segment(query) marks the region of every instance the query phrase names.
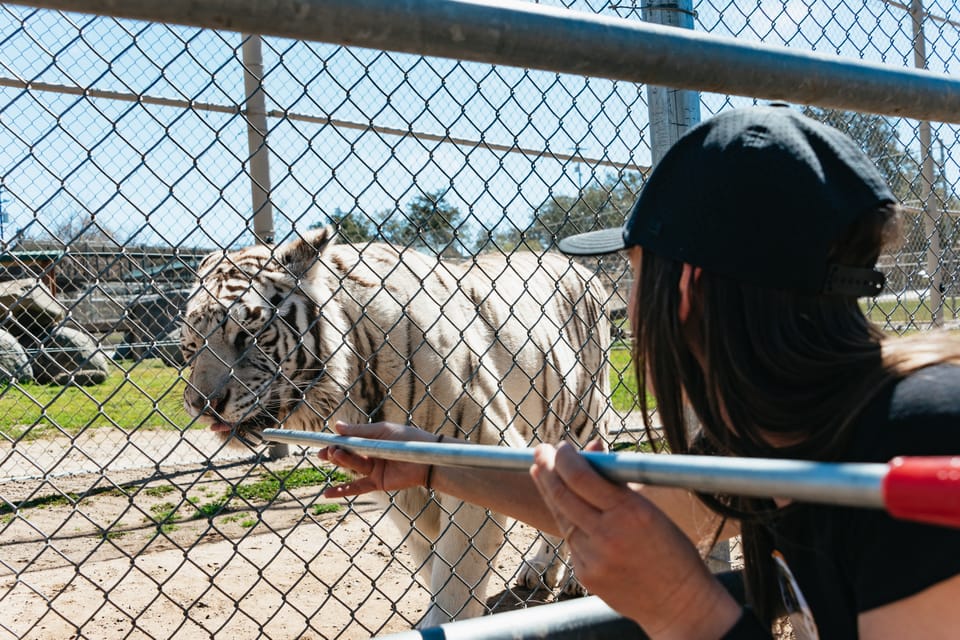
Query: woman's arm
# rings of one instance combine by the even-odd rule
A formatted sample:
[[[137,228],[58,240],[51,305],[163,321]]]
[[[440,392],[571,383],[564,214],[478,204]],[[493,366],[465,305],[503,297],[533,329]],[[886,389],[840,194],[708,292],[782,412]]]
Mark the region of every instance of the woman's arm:
[[[512,516],[543,530],[564,536],[570,548],[577,576],[585,586],[622,614],[636,620],[652,638],[718,638],[736,623],[741,613],[740,606],[708,571],[692,541],[701,536],[684,531],[666,513],[673,513],[692,530],[706,525],[698,516],[703,508],[689,493],[677,490],[653,491],[664,510],[643,495],[649,488],[611,483],[595,472],[571,445],[539,445],[535,452],[535,461],[529,474],[489,470],[435,467],[429,479],[434,489]],[[427,483],[429,465],[385,460],[356,455],[332,446],[319,454],[324,459],[358,472],[361,478],[326,490],[326,497],[340,497],[378,490],[398,490]],[[434,441],[437,436],[412,427],[383,423],[367,425],[336,425],[337,431],[345,435],[392,440]]]
[[[510,516],[548,533],[559,535],[555,522],[527,472],[435,466],[429,476],[430,487],[435,490]],[[337,447],[327,447],[318,453],[321,459],[356,472],[360,477],[346,483],[329,488],[323,494],[330,499],[377,491],[391,491],[426,485],[431,465],[378,459],[354,454]],[[389,423],[357,424],[336,423],[335,428],[342,435],[375,439],[432,442],[437,441],[437,435],[409,426]],[[465,442],[444,436],[444,442]]]
[[[430,474],[430,486],[435,490],[512,517],[547,533],[562,535],[528,472],[436,466]],[[338,498],[381,490],[392,491],[426,484],[429,465],[376,459],[353,454],[336,447],[321,449],[320,457],[329,462],[352,470],[361,475],[357,479],[328,489],[324,495],[329,498]],[[695,544],[712,540],[721,519],[686,489],[635,484],[629,487],[652,502],[673,520]],[[342,435],[377,439],[432,442],[438,440],[435,434],[411,426],[386,423],[362,424],[337,423],[334,428]],[[738,534],[736,524],[727,523],[722,539]],[[600,442],[587,445],[588,450],[601,450]],[[467,443],[445,435],[444,442]]]
[[[863,640],[882,640],[906,638],[921,638],[932,640],[956,638],[960,629],[960,609],[957,605],[960,600],[960,574],[933,585],[914,595],[862,613],[858,617],[859,637]]]

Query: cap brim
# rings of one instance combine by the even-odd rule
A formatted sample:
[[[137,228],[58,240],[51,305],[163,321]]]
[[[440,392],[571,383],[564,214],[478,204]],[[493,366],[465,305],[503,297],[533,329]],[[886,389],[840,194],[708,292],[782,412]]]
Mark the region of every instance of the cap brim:
[[[611,228],[569,236],[558,241],[557,247],[561,252],[571,255],[578,255],[585,256],[610,254],[625,248],[622,228]]]

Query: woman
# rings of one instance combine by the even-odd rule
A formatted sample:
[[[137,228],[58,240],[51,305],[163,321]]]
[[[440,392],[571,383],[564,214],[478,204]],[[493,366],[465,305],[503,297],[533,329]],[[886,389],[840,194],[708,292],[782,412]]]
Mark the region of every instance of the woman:
[[[884,242],[899,235],[899,209],[878,171],[848,136],[784,107],[755,107],[726,112],[694,128],[667,153],[647,182],[624,228],[583,234],[560,242],[561,251],[584,256],[626,250],[635,276],[629,309],[635,337],[634,357],[642,392],[654,396],[670,452],[882,463],[897,455],[960,455],[960,346],[942,333],[887,339],[866,320],[856,298],[879,293],[884,277],[874,268]],[[620,613],[635,620],[653,638],[768,638],[776,618],[788,614],[798,638],[956,638],[960,615],[960,530],[898,521],[880,511],[723,496],[693,496],[679,489],[611,484],[593,472],[572,447],[540,445],[529,474],[435,467],[365,458],[334,447],[321,451],[321,458],[357,471],[363,477],[327,491],[330,498],[421,484],[497,510],[567,538],[579,580]],[[705,568],[696,544],[741,532],[748,606],[742,608]],[[433,441],[436,436],[407,425],[337,425],[346,436]]]

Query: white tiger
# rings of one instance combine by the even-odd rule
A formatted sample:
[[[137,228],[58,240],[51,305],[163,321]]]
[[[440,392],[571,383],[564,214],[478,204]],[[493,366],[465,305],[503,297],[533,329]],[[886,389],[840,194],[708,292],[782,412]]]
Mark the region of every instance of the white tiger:
[[[199,280],[186,305],[181,344],[191,372],[183,399],[187,411],[227,438],[256,439],[265,426],[320,431],[337,419],[349,422],[386,421],[411,424],[478,443],[523,447],[538,441],[558,442],[566,438],[581,445],[607,428],[609,385],[606,363],[610,331],[603,309],[606,293],[586,269],[557,254],[515,253],[508,258],[492,253],[457,262],[442,261],[385,244],[349,245],[332,243],[333,231],[323,228],[271,249],[261,245],[209,255],[198,268]],[[419,488],[399,492],[390,511],[401,530],[409,530],[412,516],[419,534],[407,537],[431,596],[431,606],[420,623],[422,627],[482,614],[490,561],[502,544],[506,518],[487,519],[484,509],[438,493],[432,502],[428,491]],[[523,565],[519,581],[533,587],[541,580],[554,587],[563,571],[546,543]]]

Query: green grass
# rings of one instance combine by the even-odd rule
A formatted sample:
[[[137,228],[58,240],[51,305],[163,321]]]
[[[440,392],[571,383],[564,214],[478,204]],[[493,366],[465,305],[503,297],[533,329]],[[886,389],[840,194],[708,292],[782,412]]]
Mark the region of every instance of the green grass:
[[[258,524],[259,519],[249,514],[247,505],[231,504],[231,499],[238,496],[248,501],[271,503],[279,497],[281,491],[345,481],[349,477],[340,471],[307,467],[261,473],[256,480],[238,485],[218,494],[207,489],[203,490],[203,495],[213,499],[205,501],[193,496],[187,498],[185,502],[162,501],[151,505],[145,521],[157,527],[160,531],[169,533],[178,529],[177,524],[194,520],[219,518],[225,522],[238,522],[241,527],[250,528]],[[100,495],[144,496],[157,499],[179,490],[172,485],[164,484],[145,488],[138,492],[134,483],[119,487],[102,487],[94,489],[81,496],[73,493],[43,496],[16,503],[0,502],[0,526],[6,526],[17,516],[28,520],[30,510],[57,507],[68,507],[88,498]],[[340,511],[341,504],[314,504],[310,511],[315,515]],[[113,539],[125,535],[125,531],[98,528],[98,535],[105,539]]]
[[[337,512],[341,509],[341,505],[333,503],[322,503],[313,505],[311,512],[314,515],[318,515]]]
[[[281,491],[281,487],[286,490],[290,490],[301,487],[318,485],[330,482],[345,482],[348,478],[347,474],[337,471],[330,471],[309,467],[283,471],[273,474],[262,474],[259,480],[251,483],[244,483],[234,488],[234,494],[246,500],[268,502],[274,500]]]
[[[181,520],[182,516],[177,513],[177,506],[170,502],[156,504],[150,507],[150,512],[153,514],[152,519],[153,523],[157,525],[161,531],[169,533],[177,529],[175,522]]]
[[[177,368],[165,366],[159,358],[139,362],[127,361],[118,362],[108,378],[103,384],[87,387],[44,385],[29,382],[4,386],[0,391],[0,434],[10,439],[35,438],[62,431],[73,435],[87,428],[118,426],[127,430],[142,429],[171,428],[181,429],[193,422],[183,409],[182,400],[184,382]]]
[[[899,332],[928,328],[932,320],[932,315],[929,300],[921,302],[918,298],[904,297],[900,300],[892,299],[882,299],[861,301],[861,307],[869,319],[881,327]],[[944,296],[941,312],[941,319],[945,321],[952,321],[960,317],[960,308],[958,308],[958,298],[951,296]]]
[[[173,485],[157,485],[159,486],[149,487],[143,490],[144,494],[151,497],[161,497],[177,490]]]
[[[199,505],[195,505],[199,517],[210,519],[217,516],[223,512],[227,502],[227,496]]]
[[[62,433],[73,435],[90,428],[106,427],[119,428],[129,431],[149,429],[184,429],[194,422],[183,409],[182,396],[185,383],[178,368],[166,366],[158,358],[139,362],[125,361],[114,363],[114,370],[103,384],[89,387],[69,387],[23,383],[0,387],[0,436],[13,440],[34,439]],[[613,406],[621,413],[635,408],[637,386],[629,349],[617,347],[611,351],[611,385]]]
[[[632,353],[628,346],[616,346],[610,351],[611,387],[611,402],[614,408],[621,413],[626,413],[639,408],[638,401],[638,385],[632,360]],[[650,409],[654,409],[654,404],[651,399]]]

